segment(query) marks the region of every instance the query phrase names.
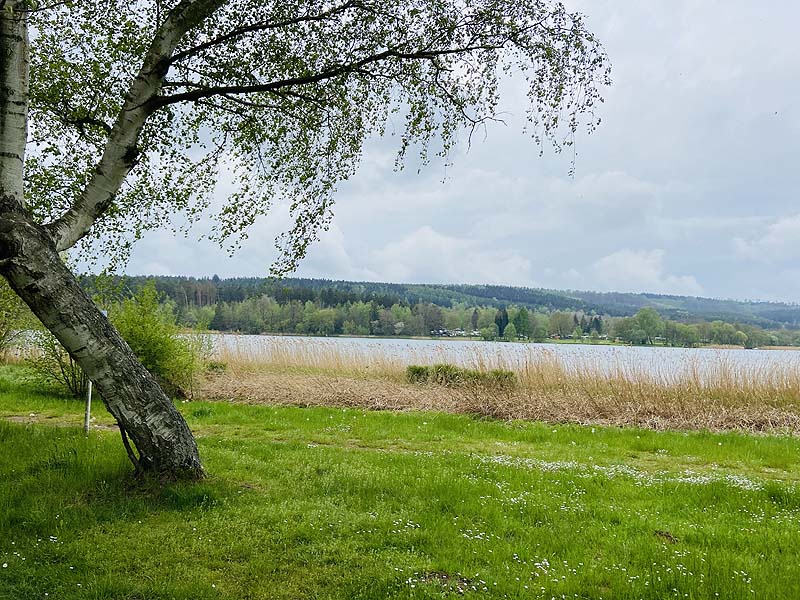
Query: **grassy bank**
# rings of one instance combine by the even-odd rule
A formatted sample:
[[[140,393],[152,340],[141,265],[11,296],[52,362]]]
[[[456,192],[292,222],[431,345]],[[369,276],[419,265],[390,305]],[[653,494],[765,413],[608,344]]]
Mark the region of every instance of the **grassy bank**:
[[[79,430],[82,404],[36,390],[19,380],[20,369],[1,368],[0,385],[0,598],[240,599],[245,598],[427,598],[460,597],[515,598],[792,598],[800,596],[800,490],[800,440],[791,437],[669,432],[484,420],[437,412],[406,413],[193,402],[179,405],[198,438],[210,478],[196,485],[134,484],[117,432],[100,428],[85,439]],[[110,420],[98,410],[97,423],[108,426]]]
[[[300,339],[275,341],[265,339],[259,347],[242,345],[224,348],[217,353],[220,368],[199,386],[200,397],[257,403],[357,407],[376,409],[439,410],[503,418],[646,427],[656,429],[696,429],[800,432],[800,369],[791,364],[779,367],[763,365],[739,366],[725,360],[723,355],[712,365],[688,364],[688,368],[678,373],[662,369],[644,369],[604,355],[588,355],[576,365],[567,365],[556,353],[536,346],[514,363],[503,352],[489,350],[466,357],[468,366],[484,374],[496,369],[513,371],[516,383],[513,387],[418,385],[407,380],[407,365],[431,363],[428,357],[410,355],[405,358],[378,346],[359,350],[343,350],[341,346]],[[463,359],[463,349],[443,350],[436,362],[447,363]]]

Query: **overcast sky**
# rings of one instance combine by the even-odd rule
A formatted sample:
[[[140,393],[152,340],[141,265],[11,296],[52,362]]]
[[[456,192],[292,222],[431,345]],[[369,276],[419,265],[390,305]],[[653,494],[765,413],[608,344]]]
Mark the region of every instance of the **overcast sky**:
[[[525,103],[520,82],[507,82],[502,107],[508,124],[489,126],[486,139],[455,153],[451,168],[434,163],[418,174],[414,168],[398,174],[392,170],[395,148],[384,139],[368,144],[359,174],[340,188],[333,225],[311,252],[296,275],[323,278],[403,282],[497,283],[550,288],[651,292],[737,298],[800,301],[800,44],[795,30],[800,19],[800,5],[793,2],[682,0],[657,1],[586,0],[566,3],[586,14],[589,27],[602,39],[613,65],[613,84],[600,111],[604,122],[595,133],[578,135],[575,177],[568,176],[572,152],[556,155],[546,148],[543,158],[532,140],[521,133]],[[247,242],[232,258],[209,242],[152,232],[137,247],[126,271],[131,274],[263,276],[274,258],[273,238],[288,222],[280,211],[256,225]]]

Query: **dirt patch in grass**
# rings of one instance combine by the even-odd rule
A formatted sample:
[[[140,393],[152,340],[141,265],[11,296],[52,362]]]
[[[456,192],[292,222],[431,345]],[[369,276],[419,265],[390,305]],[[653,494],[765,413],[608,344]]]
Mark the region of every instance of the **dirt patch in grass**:
[[[47,415],[39,413],[31,413],[27,415],[0,415],[0,419],[9,422],[26,425],[35,424],[46,424],[61,427],[77,427],[83,425],[83,421],[78,421],[57,415]],[[118,426],[102,423],[91,423],[91,430],[110,431],[118,431]]]
[[[667,531],[659,530],[654,531],[654,535],[662,539],[671,544],[676,544],[679,542],[678,538],[674,536],[674,535]]]
[[[36,424],[44,421],[38,417],[40,416],[33,413],[27,416],[23,415],[12,415],[1,417],[6,421],[14,423],[23,424]]]
[[[441,587],[443,592],[451,592],[460,595],[462,595],[471,590],[476,589],[472,580],[457,575],[453,575],[443,572],[432,572],[423,574],[419,579],[419,582],[425,584],[435,584]]]

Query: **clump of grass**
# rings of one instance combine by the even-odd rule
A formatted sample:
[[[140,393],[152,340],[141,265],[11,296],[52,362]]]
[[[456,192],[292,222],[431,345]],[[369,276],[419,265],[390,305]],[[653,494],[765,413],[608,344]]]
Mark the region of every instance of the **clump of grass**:
[[[516,373],[502,369],[493,369],[487,372],[483,372],[475,369],[470,369],[444,363],[427,366],[415,365],[409,365],[406,369],[406,378],[411,383],[430,383],[447,387],[471,385],[476,385],[509,389],[513,389],[517,383]]]
[[[227,368],[227,364],[223,361],[217,360],[209,360],[204,365],[206,373],[211,374],[220,374],[225,372]]]
[[[406,374],[407,378],[410,383],[423,383],[428,381],[430,372],[430,367],[417,365],[409,365],[406,370]]]

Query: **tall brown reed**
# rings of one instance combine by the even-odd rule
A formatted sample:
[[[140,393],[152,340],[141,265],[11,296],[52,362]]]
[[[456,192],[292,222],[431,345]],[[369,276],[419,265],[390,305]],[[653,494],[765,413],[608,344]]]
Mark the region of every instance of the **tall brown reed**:
[[[535,419],[562,422],[627,424],[658,428],[690,428],[800,431],[800,371],[791,365],[758,364],[745,365],[735,364],[721,354],[711,362],[688,359],[678,370],[626,362],[623,358],[593,355],[567,361],[553,351],[536,345],[512,360],[497,347],[467,352],[455,343],[438,351],[432,356],[407,347],[402,354],[379,345],[345,347],[330,341],[299,338],[261,338],[255,345],[250,337],[245,344],[228,340],[216,350],[216,359],[226,364],[225,372],[208,378],[200,387],[200,396],[255,402],[349,406],[375,408],[439,410],[476,413],[501,418]],[[405,369],[409,364],[457,363],[484,373],[496,368],[514,371],[518,384],[512,389],[492,389],[486,385],[451,387],[407,383]]]

